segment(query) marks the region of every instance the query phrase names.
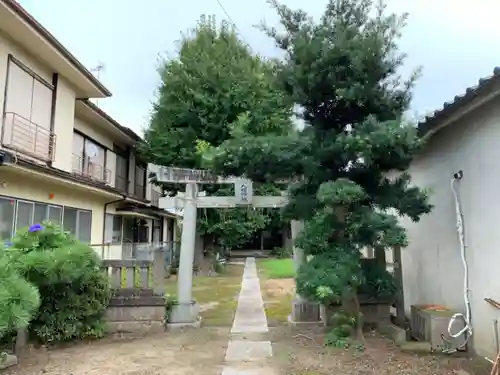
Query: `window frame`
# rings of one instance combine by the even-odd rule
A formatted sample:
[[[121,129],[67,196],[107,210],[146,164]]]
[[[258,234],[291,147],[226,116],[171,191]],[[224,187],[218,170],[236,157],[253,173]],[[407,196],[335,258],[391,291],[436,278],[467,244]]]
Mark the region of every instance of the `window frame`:
[[[76,210],[76,233],[72,233],[75,237],[78,240],[84,243],[86,243],[90,244],[91,242],[92,223],[93,221],[93,214],[92,210],[84,209],[79,208],[71,206],[63,206],[62,215],[61,228],[66,231],[64,227],[64,213],[66,209]],[[79,223],[80,219],[80,212],[90,213],[90,237],[88,242],[80,240],[79,238],[79,231],[80,225]]]
[[[93,216],[92,210],[84,209],[67,205],[61,205],[49,203],[27,199],[14,197],[5,195],[0,195],[0,199],[6,200],[13,203],[14,207],[13,216],[13,220],[11,232],[11,238],[14,236],[18,229],[17,227],[18,207],[18,202],[28,203],[33,205],[33,212],[31,216],[31,220],[34,221],[34,215],[35,205],[38,204],[46,206],[46,221],[49,216],[49,207],[59,208],[61,210],[59,226],[64,230],[64,215],[65,209],[69,209],[76,210],[77,214],[77,233],[72,233],[78,240],[79,234],[78,230],[79,226],[79,222],[80,212],[90,213],[90,235],[92,230]],[[90,244],[91,237],[88,243]],[[87,243],[83,241],[81,242]]]
[[[43,128],[47,131],[51,133],[53,132],[55,98],[57,92],[55,84],[48,81],[33,70],[19,59],[13,56],[10,52],[7,56],[7,61],[6,76],[4,90],[4,103],[2,111],[2,122],[6,117],[7,113],[9,113],[9,107],[8,103],[9,93],[9,81],[11,78],[10,72],[12,64],[30,76],[33,81],[31,87],[29,118],[26,118],[20,114],[17,115],[35,125]],[[51,102],[48,128],[46,128],[41,124],[36,123],[32,121],[33,113],[33,99],[35,88],[35,82],[37,82],[44,86],[51,91]],[[4,134],[5,130],[3,125],[0,134],[0,143],[5,145]],[[53,157],[51,148],[49,145],[49,158]],[[48,142],[54,142],[53,139]]]
[[[111,239],[110,241],[105,241],[105,244],[109,244],[114,245],[123,243],[123,238],[124,234],[123,225],[124,220],[122,215],[112,214],[114,213],[105,213],[105,219],[104,226],[105,238],[108,238],[108,231],[109,231]],[[120,231],[119,240],[115,241],[113,239],[115,231],[115,219],[116,219],[119,218],[120,222]],[[110,223],[111,221],[111,228],[109,229],[107,223],[108,225],[108,218],[111,218]]]
[[[81,158],[80,172],[90,174],[89,167],[92,163],[90,159],[92,159],[86,155],[86,146],[89,142],[102,150],[104,156],[103,161],[102,169],[103,173],[102,179],[106,181],[106,177],[107,161],[109,148],[97,141],[93,138],[87,135],[81,131],[77,129],[73,129],[73,136],[77,135],[82,138],[83,144],[81,154],[77,154],[73,148],[72,151],[72,155],[75,155]],[[93,164],[99,165],[97,162]]]
[[[10,238],[6,239],[0,239],[3,241],[9,240],[12,236],[14,232],[15,225],[16,205],[17,204],[15,199],[12,198],[7,196],[1,196],[0,194],[0,200],[3,200],[9,203],[12,207],[11,227],[10,230]]]

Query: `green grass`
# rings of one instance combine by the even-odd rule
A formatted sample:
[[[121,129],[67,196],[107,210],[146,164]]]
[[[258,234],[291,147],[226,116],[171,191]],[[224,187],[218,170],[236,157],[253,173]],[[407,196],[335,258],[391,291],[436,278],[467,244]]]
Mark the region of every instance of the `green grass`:
[[[261,259],[257,261],[257,264],[262,273],[269,279],[276,279],[291,278],[295,277],[295,268],[294,263],[292,259]]]
[[[240,290],[243,266],[235,265],[228,265],[222,275],[210,277],[206,276],[197,276],[193,277],[193,297],[201,306],[206,305],[206,310],[200,313],[203,320],[203,325],[210,326],[230,326],[232,325],[237,304],[237,300]],[[166,280],[166,293],[172,295],[176,295],[177,281],[177,277],[172,277]]]
[[[266,315],[270,326],[275,326],[286,322],[291,311],[291,306],[293,298],[293,294],[291,290],[286,292],[276,290],[280,285],[284,286],[294,282],[295,272],[294,264],[292,259],[257,259],[257,265],[259,270],[262,294],[263,294]]]

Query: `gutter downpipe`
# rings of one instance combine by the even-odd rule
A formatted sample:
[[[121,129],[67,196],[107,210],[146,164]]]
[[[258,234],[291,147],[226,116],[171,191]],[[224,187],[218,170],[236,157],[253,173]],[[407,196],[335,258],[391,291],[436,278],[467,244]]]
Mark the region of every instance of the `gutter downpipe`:
[[[103,247],[105,243],[106,233],[105,228],[106,230],[106,219],[107,209],[109,205],[122,202],[126,200],[126,195],[122,195],[122,198],[115,200],[107,202],[104,205],[103,220],[103,224],[104,228],[103,229],[102,241],[102,245]],[[103,256],[104,248],[101,248],[101,259],[103,259]]]

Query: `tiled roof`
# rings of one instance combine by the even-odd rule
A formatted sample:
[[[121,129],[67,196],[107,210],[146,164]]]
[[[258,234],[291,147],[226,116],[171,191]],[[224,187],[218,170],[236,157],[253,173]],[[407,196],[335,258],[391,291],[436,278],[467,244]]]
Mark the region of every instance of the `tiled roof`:
[[[490,90],[500,83],[500,67],[496,67],[491,76],[479,79],[478,84],[466,89],[464,94],[455,96],[453,100],[444,103],[442,108],[435,111],[432,115],[426,116],[424,120],[418,123],[418,130],[420,135],[423,136],[433,130],[441,121],[445,120],[457,112],[457,110],[470,103],[475,99],[486,93],[490,92]]]

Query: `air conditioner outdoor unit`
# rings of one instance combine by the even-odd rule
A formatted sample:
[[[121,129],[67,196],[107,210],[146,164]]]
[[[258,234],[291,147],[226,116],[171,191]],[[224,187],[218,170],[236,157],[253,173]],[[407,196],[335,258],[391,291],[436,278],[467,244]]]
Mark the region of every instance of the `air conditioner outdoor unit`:
[[[411,329],[411,335],[415,340],[429,342],[432,350],[437,352],[463,350],[467,348],[462,347],[466,339],[465,333],[456,338],[451,337],[448,333],[448,327],[451,317],[456,313],[446,307],[431,305],[411,305],[411,319],[410,323]],[[453,325],[453,332],[459,332],[465,327],[465,323],[459,319]]]

